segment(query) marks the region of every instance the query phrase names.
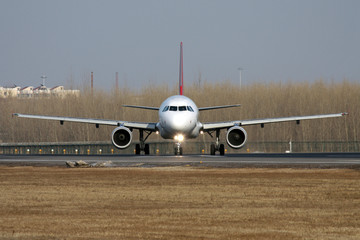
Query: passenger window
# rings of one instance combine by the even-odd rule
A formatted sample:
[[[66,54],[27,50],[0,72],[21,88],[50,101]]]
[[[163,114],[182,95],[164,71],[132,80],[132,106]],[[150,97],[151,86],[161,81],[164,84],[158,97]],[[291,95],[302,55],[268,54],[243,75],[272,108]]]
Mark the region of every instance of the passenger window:
[[[191,106],[187,106],[188,111],[194,112],[194,111]]]
[[[186,111],[187,110],[186,106],[179,106],[179,111]]]
[[[169,110],[169,106],[165,106],[165,107],[162,112],[165,112]]]
[[[170,111],[177,111],[177,106],[170,106]]]

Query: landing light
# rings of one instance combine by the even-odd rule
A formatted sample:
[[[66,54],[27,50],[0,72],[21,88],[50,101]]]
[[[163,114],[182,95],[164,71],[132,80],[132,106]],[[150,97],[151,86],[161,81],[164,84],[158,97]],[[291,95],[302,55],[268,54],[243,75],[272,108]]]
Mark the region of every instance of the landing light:
[[[177,134],[174,138],[174,140],[176,140],[180,142],[182,142],[184,140],[184,136],[180,134],[178,136]]]

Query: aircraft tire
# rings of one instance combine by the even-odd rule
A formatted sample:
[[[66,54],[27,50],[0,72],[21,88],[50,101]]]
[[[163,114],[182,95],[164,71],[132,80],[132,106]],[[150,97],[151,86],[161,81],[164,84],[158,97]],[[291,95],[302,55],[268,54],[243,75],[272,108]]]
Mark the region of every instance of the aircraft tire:
[[[224,156],[225,152],[225,149],[224,144],[220,144],[220,146],[219,151],[221,156]]]
[[[135,153],[136,155],[140,155],[140,144],[136,144],[135,149]]]
[[[145,155],[149,155],[150,153],[150,149],[149,144],[145,144],[145,150],[144,148]]]
[[[211,155],[215,155],[215,144],[211,144],[210,149],[210,153]]]

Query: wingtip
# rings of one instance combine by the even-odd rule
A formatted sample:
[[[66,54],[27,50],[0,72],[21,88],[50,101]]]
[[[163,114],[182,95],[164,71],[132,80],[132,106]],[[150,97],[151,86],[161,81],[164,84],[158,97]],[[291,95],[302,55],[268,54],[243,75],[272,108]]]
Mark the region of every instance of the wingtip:
[[[349,113],[348,112],[344,112],[343,111],[342,116],[349,115]]]

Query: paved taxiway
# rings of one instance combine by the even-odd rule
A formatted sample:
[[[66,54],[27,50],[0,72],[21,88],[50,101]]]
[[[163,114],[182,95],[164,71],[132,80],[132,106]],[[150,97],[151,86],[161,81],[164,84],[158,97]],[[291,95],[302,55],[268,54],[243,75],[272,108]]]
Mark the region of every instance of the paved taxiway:
[[[88,163],[99,163],[107,161],[112,161],[111,166],[118,167],[156,167],[179,166],[214,167],[234,168],[249,167],[273,167],[316,168],[360,168],[360,153],[303,153],[281,154],[231,154],[223,156],[197,155],[171,156],[159,156],[111,155],[22,155],[0,155],[0,165],[5,166],[55,166],[66,167],[65,161],[77,161],[82,160]]]

